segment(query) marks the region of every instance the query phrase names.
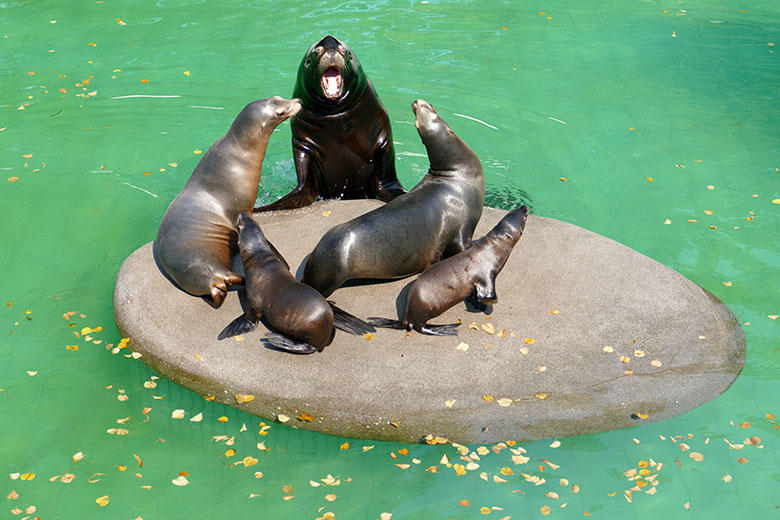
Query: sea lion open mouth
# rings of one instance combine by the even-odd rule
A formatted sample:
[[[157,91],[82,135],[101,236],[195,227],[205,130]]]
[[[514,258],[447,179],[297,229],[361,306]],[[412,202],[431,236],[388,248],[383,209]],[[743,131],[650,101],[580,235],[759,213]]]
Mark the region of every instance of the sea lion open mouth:
[[[338,67],[333,66],[329,67],[323,72],[321,80],[322,91],[326,98],[331,99],[337,99],[341,96],[343,84],[343,79],[341,73]]]

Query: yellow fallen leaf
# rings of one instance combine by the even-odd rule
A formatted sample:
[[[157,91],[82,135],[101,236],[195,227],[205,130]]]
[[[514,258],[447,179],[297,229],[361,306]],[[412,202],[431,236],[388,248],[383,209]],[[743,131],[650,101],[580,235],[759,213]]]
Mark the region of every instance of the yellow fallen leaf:
[[[182,409],[177,409],[172,412],[171,417],[174,419],[180,419],[184,418],[186,412]]]
[[[243,459],[243,463],[245,467],[247,467],[255,465],[259,462],[258,459],[250,456],[248,456]]]
[[[104,507],[108,505],[110,501],[108,495],[104,495],[96,499],[96,503],[101,507]]]
[[[324,497],[327,501],[331,502],[335,501],[337,497],[335,494],[328,494]]]
[[[465,343],[461,342],[456,348],[456,350],[461,351],[466,351],[469,349],[469,345]]]
[[[35,473],[24,473],[20,475],[21,480],[28,481],[30,481],[34,479],[35,477]]]
[[[512,400],[507,398],[500,398],[502,399],[498,399],[497,402],[501,407],[507,407],[511,405],[512,404]]]
[[[240,404],[253,401],[254,399],[254,395],[240,394],[235,394],[234,396],[237,403],[238,404]]]
[[[175,479],[172,480],[172,483],[177,486],[185,486],[189,484],[188,480],[184,475],[180,475]]]
[[[656,367],[660,367],[662,366],[662,362],[659,360],[653,360],[649,363],[653,366]]]
[[[445,405],[447,408],[451,408],[454,404],[457,401],[453,399],[451,400],[445,401]]]
[[[691,452],[689,455],[691,459],[695,460],[695,461],[699,462],[703,461],[704,455],[698,452]]]
[[[531,345],[535,343],[535,341],[533,338],[527,337],[523,339],[524,343]]]
[[[491,323],[487,323],[482,325],[482,330],[487,333],[493,335],[495,332],[494,326]]]
[[[493,396],[487,394],[483,396],[483,400],[487,402],[490,402],[494,400]]]
[[[277,420],[281,423],[285,423],[289,421],[290,419],[289,417],[283,414],[279,414],[278,416],[277,414]]]
[[[561,442],[559,440],[555,440],[548,446],[551,448],[557,448],[561,446]]]
[[[201,413],[196,414],[198,415],[193,416],[190,420],[190,422],[201,422],[203,418],[203,414]]]
[[[534,397],[539,398],[537,399],[543,400],[547,398],[548,396],[546,393],[542,392],[534,394]]]
[[[350,448],[350,444],[347,442],[344,443],[340,445],[340,449],[345,451],[349,449]]]

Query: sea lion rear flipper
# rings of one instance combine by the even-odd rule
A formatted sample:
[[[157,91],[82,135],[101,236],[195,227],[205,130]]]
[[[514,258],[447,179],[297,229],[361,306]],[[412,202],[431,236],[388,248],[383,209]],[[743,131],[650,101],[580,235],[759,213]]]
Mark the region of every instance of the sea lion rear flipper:
[[[246,314],[243,314],[234,320],[218,335],[218,339],[220,340],[255,330],[257,323],[250,320]]]
[[[293,340],[279,334],[268,333],[266,337],[261,339],[262,343],[273,348],[297,354],[311,354],[318,351],[317,348],[307,343]]]
[[[434,325],[426,324],[419,327],[418,332],[428,335],[447,336],[453,336],[457,335],[457,328],[461,323],[454,323],[452,324],[438,325]]]
[[[368,322],[375,327],[396,329],[403,330],[408,330],[407,326],[403,321],[377,317],[368,317]]]
[[[361,335],[372,332],[376,332],[376,328],[372,325],[336,306],[332,301],[328,300],[334,315],[334,327],[345,332],[356,335]]]

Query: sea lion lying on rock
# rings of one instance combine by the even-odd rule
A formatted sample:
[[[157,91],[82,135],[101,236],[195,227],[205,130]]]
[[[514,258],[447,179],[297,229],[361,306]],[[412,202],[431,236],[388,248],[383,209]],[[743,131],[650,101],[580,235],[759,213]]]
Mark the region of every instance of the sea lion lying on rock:
[[[294,353],[307,354],[320,351],[332,341],[335,327],[352,334],[360,335],[375,331],[374,327],[335,306],[314,289],[297,281],[289,270],[289,266],[277,249],[266,239],[260,227],[246,212],[239,214],[237,225],[238,231],[238,245],[245,271],[245,283],[247,299],[246,313],[233,320],[219,335],[218,340],[253,331],[262,315],[268,324],[282,334],[271,334],[264,340],[271,346]]]
[[[441,259],[458,253],[470,246],[474,230],[482,212],[485,188],[482,166],[475,152],[459,138],[429,104],[420,99],[411,104],[416,116],[415,124],[428,153],[431,167],[425,177],[408,193],[397,197],[385,205],[329,230],[316,245],[307,262],[302,281],[316,289],[326,297],[348,280],[358,278],[387,279],[403,277],[418,273]]]
[[[373,326],[409,330],[413,329],[418,332],[431,335],[455,335],[459,323],[443,325],[428,325],[427,322],[470,296],[482,305],[492,305],[497,302],[495,279],[506,263],[515,245],[523,234],[528,214],[528,207],[524,205],[505,215],[497,225],[474,245],[465,251],[430,266],[416,279],[409,289],[407,294],[403,320],[394,320],[371,317],[367,319]]]

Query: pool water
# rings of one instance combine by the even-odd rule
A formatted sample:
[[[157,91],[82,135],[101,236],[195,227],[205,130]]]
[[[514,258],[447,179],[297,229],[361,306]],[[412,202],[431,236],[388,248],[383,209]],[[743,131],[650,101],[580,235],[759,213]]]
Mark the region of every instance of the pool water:
[[[2,518],[335,518],[339,519],[600,518],[776,518],[780,505],[780,297],[780,140],[780,4],[774,1],[693,1],[493,2],[295,2],[159,0],[155,3],[120,0],[67,2],[17,0],[0,3],[0,206],[2,330],[0,377],[0,479],[5,500]],[[154,239],[161,216],[208,148],[249,100],[291,93],[298,64],[306,49],[328,32],[350,44],[391,115],[400,181],[410,189],[427,171],[425,151],[414,128],[410,102],[427,99],[484,161],[488,205],[508,209],[527,202],[535,214],[564,220],[612,238],[671,267],[720,297],[742,321],[748,341],[745,371],[725,394],[679,418],[612,432],[563,439],[467,447],[479,457],[469,468],[453,446],[406,445],[340,438],[296,430],[214,403],[157,376],[122,347],[112,314],[113,283],[121,263],[136,248]],[[273,135],[265,160],[258,203],[269,203],[295,185],[288,122]]]

